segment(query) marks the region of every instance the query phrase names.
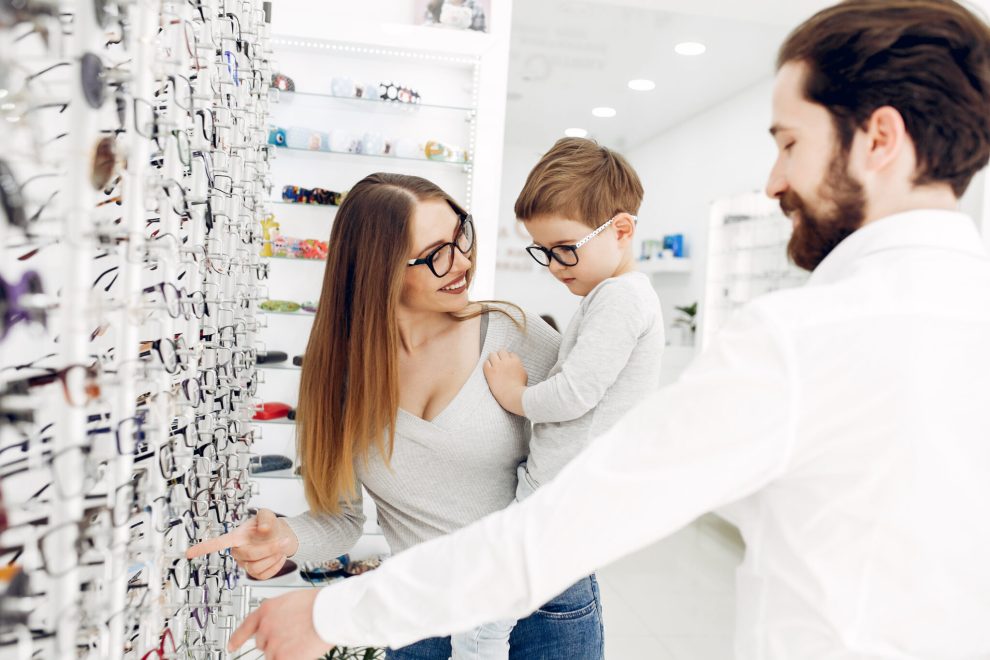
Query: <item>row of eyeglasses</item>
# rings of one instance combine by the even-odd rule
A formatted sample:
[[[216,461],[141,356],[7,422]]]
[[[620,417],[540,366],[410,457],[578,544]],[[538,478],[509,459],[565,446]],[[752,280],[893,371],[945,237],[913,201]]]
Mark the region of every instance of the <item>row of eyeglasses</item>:
[[[0,658],[208,659],[225,657],[226,639],[248,608],[235,561],[224,552],[188,561],[184,550],[198,541],[227,532],[251,515],[253,445],[260,432],[250,423],[257,406],[257,303],[267,298],[268,265],[260,255],[261,229],[271,191],[267,130],[271,80],[270,5],[256,0],[0,0],[0,341]]]

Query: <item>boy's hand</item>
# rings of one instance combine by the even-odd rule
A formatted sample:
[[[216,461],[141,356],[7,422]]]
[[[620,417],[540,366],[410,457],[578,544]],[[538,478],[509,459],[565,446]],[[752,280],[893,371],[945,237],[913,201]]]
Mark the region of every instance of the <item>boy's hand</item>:
[[[506,410],[518,416],[524,416],[522,398],[528,381],[528,377],[520,359],[516,354],[504,350],[490,354],[483,367],[484,373],[492,393],[500,405]]]

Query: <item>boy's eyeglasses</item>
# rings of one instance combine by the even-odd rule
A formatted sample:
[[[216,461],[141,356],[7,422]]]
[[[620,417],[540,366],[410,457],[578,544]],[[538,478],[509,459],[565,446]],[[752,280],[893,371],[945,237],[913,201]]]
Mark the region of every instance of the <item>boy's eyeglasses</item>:
[[[469,255],[474,247],[475,236],[472,215],[459,212],[460,218],[460,226],[454,241],[445,243],[435,248],[423,258],[409,260],[406,264],[410,267],[425,264],[436,277],[441,278],[447,275],[452,268],[454,262],[455,248],[463,254]]]
[[[559,245],[547,248],[537,245],[528,246],[526,250],[533,259],[542,266],[550,267],[551,259],[566,267],[578,265],[578,260],[577,250],[609,227],[618,216],[614,216],[578,242],[572,245]],[[638,220],[637,216],[632,216],[634,223]]]

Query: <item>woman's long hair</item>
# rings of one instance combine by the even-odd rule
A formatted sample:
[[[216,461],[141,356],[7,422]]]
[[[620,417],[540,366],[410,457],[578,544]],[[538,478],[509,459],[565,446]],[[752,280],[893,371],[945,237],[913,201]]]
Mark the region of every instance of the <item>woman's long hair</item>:
[[[399,334],[397,316],[410,245],[411,223],[416,203],[431,200],[447,201],[456,212],[463,212],[456,202],[435,184],[419,177],[378,172],[363,179],[348,192],[336,215],[329,242],[329,252],[318,307],[305,354],[301,377],[297,418],[297,445],[307,501],[315,512],[337,513],[342,500],[353,498],[357,490],[355,460],[367,461],[374,446],[388,462],[391,457],[399,404],[398,369]],[[478,307],[454,317],[463,320],[478,316],[483,310]],[[470,283],[475,268],[474,250],[466,280]]]

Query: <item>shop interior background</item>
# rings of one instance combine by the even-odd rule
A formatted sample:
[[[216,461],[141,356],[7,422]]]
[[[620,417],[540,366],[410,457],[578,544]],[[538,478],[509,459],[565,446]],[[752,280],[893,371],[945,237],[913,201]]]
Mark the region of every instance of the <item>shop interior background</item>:
[[[754,252],[766,237],[778,258],[783,240],[773,204],[760,198],[776,149],[768,133],[775,51],[790,30],[831,0],[486,0],[487,30],[479,33],[422,26],[423,0],[363,0],[358,2],[273,0],[271,31],[277,71],[293,78],[299,91],[330,95],[332,78],[347,75],[359,82],[387,77],[420,90],[425,103],[450,106],[401,115],[286,96],[272,106],[270,123],[285,126],[352,122],[352,132],[380,131],[399,138],[441,137],[471,151],[469,169],[452,162],[397,160],[283,150],[271,165],[274,187],[272,211],[284,235],[327,240],[332,217],[326,206],[288,205],[276,199],[284,184],[345,190],[369,172],[394,170],[431,178],[469,207],[477,222],[479,268],[471,296],[511,301],[534,313],[551,315],[564,331],[579,302],[523,251],[529,240],[514,218],[512,205],[531,167],[567,129],[582,129],[599,142],[624,154],[639,173],[646,191],[637,232],[640,241],[657,241],[635,251],[651,257],[639,264],[650,276],[662,303],[669,340],[661,380],[674,381],[733,304],[760,291],[753,283],[773,269],[773,285],[796,285],[801,277]],[[744,549],[736,531],[723,517],[708,514],[665,541],[600,571],[608,658],[716,660],[732,656],[734,573]],[[271,298],[317,300],[322,277],[318,262],[273,260],[267,287]],[[306,509],[300,481],[289,472],[257,479],[260,491],[251,504],[292,515]],[[306,319],[270,313],[260,338],[266,348],[301,355],[309,327]],[[299,368],[258,365],[265,372],[258,396],[295,405]],[[990,181],[985,170],[975,179],[962,203],[990,243]],[[255,452],[294,455],[293,425],[283,420],[265,425]],[[365,497],[368,522],[357,553],[386,551],[369,497]],[[36,340],[25,331],[4,344],[3,365],[13,364],[18,347]],[[661,257],[664,236],[683,236],[683,255]],[[769,218],[758,232],[738,232],[745,222],[726,223],[726,219]],[[704,44],[702,55],[680,55],[674,48],[687,42]],[[643,92],[629,88],[630,80],[651,80],[656,86]],[[731,268],[741,265],[743,280],[733,282]],[[694,319],[677,309],[697,305]],[[973,3],[990,13],[990,0]]]

